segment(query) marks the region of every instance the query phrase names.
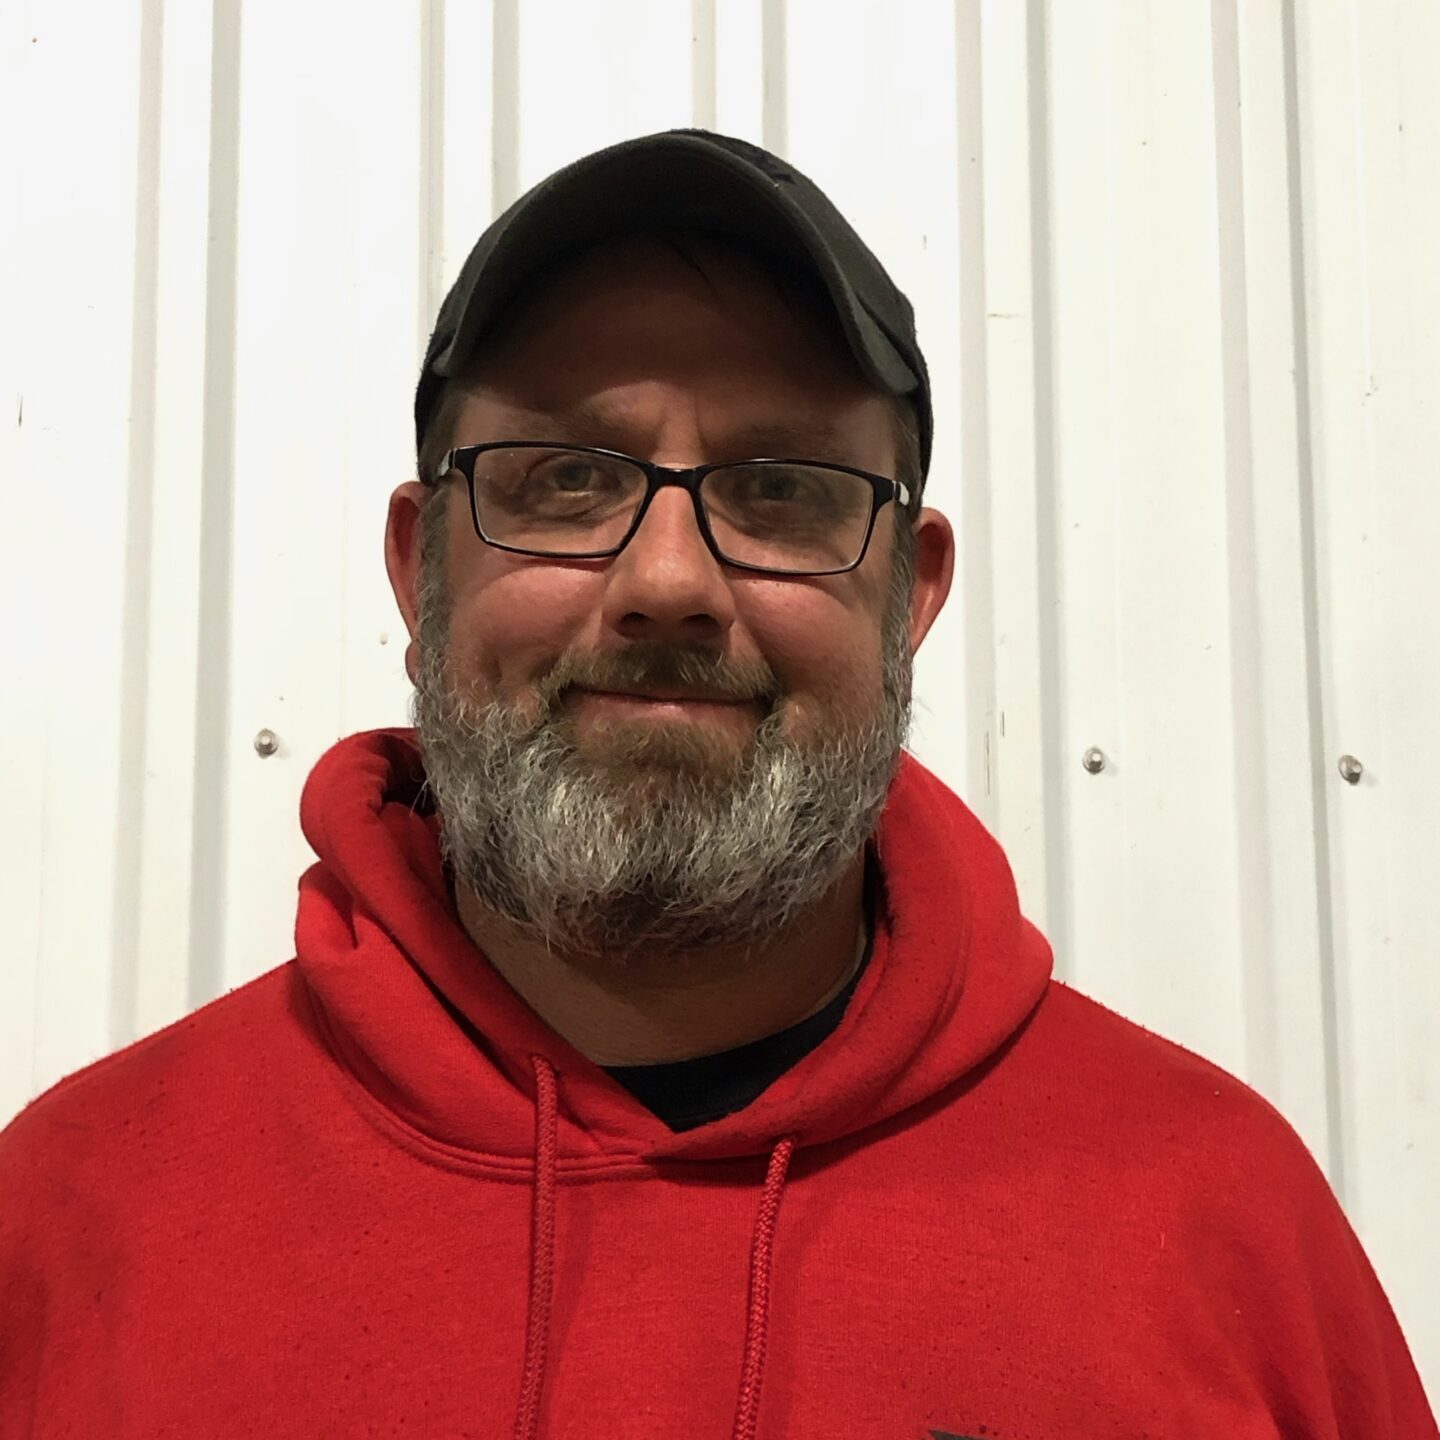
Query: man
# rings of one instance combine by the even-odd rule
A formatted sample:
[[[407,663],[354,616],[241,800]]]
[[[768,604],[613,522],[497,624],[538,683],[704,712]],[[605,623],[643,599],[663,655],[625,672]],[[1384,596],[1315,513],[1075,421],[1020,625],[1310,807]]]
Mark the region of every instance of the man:
[[[950,589],[955,543],[944,517],[919,503],[932,436],[929,386],[907,303],[828,200],[776,157],[724,137],[677,131],[591,155],[536,188],[483,236],[442,309],[415,399],[420,476],[391,497],[385,561],[410,633],[417,730],[373,730],[333,747],[306,783],[301,821],[320,858],[301,881],[296,960],[52,1089],[12,1124],[0,1144],[0,1427],[6,1435],[865,1436],[1435,1437],[1436,1431],[1393,1314],[1321,1175],[1286,1122],[1236,1080],[1051,981],[1049,947],[1021,917],[1002,853],[957,798],[903,751],[912,659]]]

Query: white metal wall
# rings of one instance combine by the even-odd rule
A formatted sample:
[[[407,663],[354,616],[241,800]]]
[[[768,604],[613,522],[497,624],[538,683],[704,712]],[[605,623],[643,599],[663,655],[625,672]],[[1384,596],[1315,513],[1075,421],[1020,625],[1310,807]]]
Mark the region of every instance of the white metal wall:
[[[1440,1178],[1440,774],[1434,750],[1440,701],[1440,9],[1430,0],[433,0],[359,8],[316,0],[11,0],[0,21],[0,459],[5,482],[3,735],[10,820],[0,841],[9,945],[0,978],[0,1118],[59,1077],[290,957],[295,881],[310,857],[298,830],[297,796],[311,762],[340,734],[408,719],[403,631],[381,564],[386,498],[411,471],[409,400],[430,318],[473,239],[498,209],[554,166],[621,136],[698,122],[762,141],[808,170],[852,217],[916,302],[934,378],[938,431],[930,498],[956,522],[961,554],[952,600],[919,657],[916,749],[997,829],[1067,981],[1248,1079],[1292,1120],[1331,1176],[1390,1293],[1433,1394],[1440,1389],[1440,1248],[1432,1243]],[[263,727],[281,742],[267,759],[253,745]]]

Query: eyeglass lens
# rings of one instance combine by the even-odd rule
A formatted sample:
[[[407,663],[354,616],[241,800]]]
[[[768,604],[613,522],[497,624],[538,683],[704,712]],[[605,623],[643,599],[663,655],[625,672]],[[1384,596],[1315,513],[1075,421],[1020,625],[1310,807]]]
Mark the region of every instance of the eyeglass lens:
[[[873,489],[865,479],[823,466],[753,460],[707,473],[700,485],[701,502],[719,550],[728,561],[799,573],[845,568],[859,559],[872,509]],[[646,492],[646,473],[632,462],[568,449],[503,448],[480,453],[475,464],[475,502],[482,531],[491,540],[520,549],[561,556],[613,549],[624,539]]]

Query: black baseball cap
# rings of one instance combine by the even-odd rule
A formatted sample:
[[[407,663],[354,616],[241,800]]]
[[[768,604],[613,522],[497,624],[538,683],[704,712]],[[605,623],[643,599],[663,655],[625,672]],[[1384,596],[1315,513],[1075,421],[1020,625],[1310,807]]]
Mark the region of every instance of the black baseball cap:
[[[565,258],[612,237],[659,228],[679,228],[737,240],[778,260],[812,272],[824,286],[860,371],[884,392],[911,397],[917,414],[923,479],[930,462],[933,422],[927,369],[915,333],[913,308],[865,243],[816,184],[777,156],[745,141],[699,129],[681,129],[629,140],[588,155],[547,177],[510,206],[480,237],[443,303],[427,349],[415,397],[417,450],[437,406],[445,378],[462,370],[479,337],[530,282]]]

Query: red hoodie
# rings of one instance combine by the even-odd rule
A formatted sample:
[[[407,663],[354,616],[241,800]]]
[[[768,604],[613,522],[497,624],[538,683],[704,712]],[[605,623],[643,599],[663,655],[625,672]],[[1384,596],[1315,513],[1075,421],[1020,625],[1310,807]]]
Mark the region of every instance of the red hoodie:
[[[300,880],[296,959],[50,1089],[0,1134],[0,1436],[11,1437],[643,1437],[1072,1440],[1080,1436],[1412,1440],[1438,1435],[1392,1311],[1321,1174],[1285,1120],[1234,1078],[1051,980],[1048,945],[1021,916],[1003,853],[958,798],[907,755],[873,842],[884,879],[870,964],[837,1030],[742,1111],[678,1135],[546,1027],[487,965],[457,921],[437,853],[437,817],[417,807],[421,774],[411,731],[386,729],[343,740],[318,762],[303,792],[301,823],[320,860]]]

